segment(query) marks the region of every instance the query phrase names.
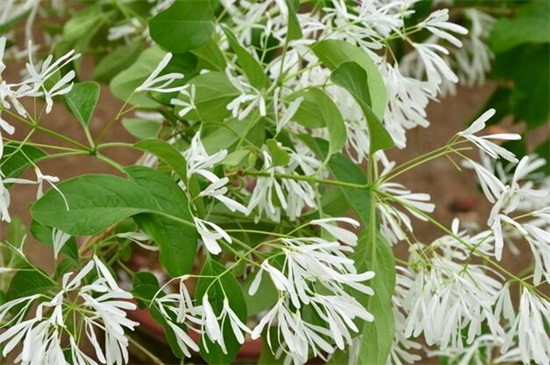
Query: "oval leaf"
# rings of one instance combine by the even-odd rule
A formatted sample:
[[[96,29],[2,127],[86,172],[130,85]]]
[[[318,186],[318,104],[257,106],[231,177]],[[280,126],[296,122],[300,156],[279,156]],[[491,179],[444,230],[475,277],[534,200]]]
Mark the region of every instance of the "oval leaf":
[[[181,53],[198,48],[206,44],[210,39],[215,30],[213,20],[213,14],[210,2],[202,0],[188,0],[184,1],[176,1],[168,8],[149,20],[149,26],[151,38],[157,43],[168,50],[175,53]]]

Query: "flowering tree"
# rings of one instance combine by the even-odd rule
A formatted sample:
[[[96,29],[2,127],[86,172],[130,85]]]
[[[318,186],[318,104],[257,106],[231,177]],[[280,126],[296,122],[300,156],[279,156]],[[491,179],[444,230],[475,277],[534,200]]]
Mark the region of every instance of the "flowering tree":
[[[315,356],[333,364],[415,363],[423,355],[444,357],[448,363],[550,363],[550,300],[547,288],[550,277],[550,179],[538,173],[546,160],[535,155],[519,158],[495,140],[518,140],[520,135],[507,133],[487,135],[482,132],[496,112],[492,107],[438,149],[398,165],[387,158],[386,150],[407,147],[407,130],[430,125],[424,108],[460,81],[471,86],[484,83],[493,53],[485,43],[495,18],[473,7],[452,8],[470,29],[451,21],[445,2],[312,0],[226,1],[99,1],[77,9],[59,0],[45,4],[32,0],[0,4],[5,29],[25,17],[27,38],[32,38],[35,19],[68,11],[72,17],[58,34],[53,30],[44,37],[57,56],[39,57],[45,46],[29,41],[25,53],[28,60],[20,81],[1,81],[0,218],[9,223],[10,185],[37,184],[37,198],[30,208],[33,220],[29,233],[52,248],[56,271],[50,275],[31,262],[24,252],[25,235],[14,235],[1,244],[0,343],[3,355],[25,364],[128,364],[130,342],[141,348],[131,334],[139,324],[129,317],[138,307],[147,311],[163,328],[174,355],[183,359],[198,354],[210,364],[230,364],[247,338],[264,341],[264,361],[302,364]],[[456,220],[448,228],[433,218],[429,193],[413,193],[395,179],[421,164],[443,157],[475,174],[486,197],[493,206],[484,228],[469,231]],[[40,161],[80,155],[93,156],[120,171],[118,175],[86,174],[64,181],[41,172]],[[125,104],[97,137],[89,129],[101,89],[96,81],[109,83],[111,92]],[[84,144],[49,128],[40,118],[58,103],[65,103],[88,141]],[[150,272],[135,272],[125,264],[128,250],[136,246],[159,252],[158,260],[170,279],[162,283]],[[105,131],[133,111],[122,123],[140,139],[136,144],[101,141]],[[501,264],[503,251],[529,251],[533,259],[524,272],[511,272]],[[415,218],[429,222],[444,235],[432,243],[418,242],[412,232]],[[123,166],[103,153],[112,147],[143,151],[143,157],[132,166]],[[80,54],[104,54],[95,63],[92,81],[81,80]],[[9,37],[0,38],[0,60],[22,57]],[[47,133],[61,142],[46,146],[32,141],[34,133]],[[408,260],[394,258],[394,245],[409,245]],[[542,36],[515,41],[548,47],[549,40]],[[546,5],[535,3],[524,11],[535,19]],[[18,124],[31,127],[24,138],[11,138]],[[36,180],[20,178],[26,169],[34,169]],[[474,148],[482,154],[477,161],[465,152]],[[132,278],[131,289],[119,283],[122,276]],[[28,104],[24,99],[44,99],[45,103]],[[82,350],[85,343],[91,344],[91,353]],[[510,291],[519,293],[515,304]],[[352,210],[357,220],[345,216]]]

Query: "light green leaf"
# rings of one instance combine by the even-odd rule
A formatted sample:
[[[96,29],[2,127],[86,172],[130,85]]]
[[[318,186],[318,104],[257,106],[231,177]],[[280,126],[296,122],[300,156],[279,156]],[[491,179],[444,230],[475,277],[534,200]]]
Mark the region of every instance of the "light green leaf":
[[[156,139],[149,139],[138,142],[135,147],[148,152],[157,156],[172,168],[180,177],[183,181],[187,181],[187,163],[181,153],[172,145],[162,140]]]
[[[213,14],[210,2],[202,0],[187,0],[185,1],[176,1],[167,9],[158,14],[149,20],[149,27],[151,38],[157,43],[168,50],[175,53],[181,53],[199,48],[207,43],[211,38],[215,30],[213,19]]]
[[[347,136],[344,120],[338,108],[331,98],[320,88],[310,88],[306,91],[302,91],[292,94],[289,98],[293,100],[299,97],[303,97],[302,103],[293,117],[293,120],[309,128],[328,127],[329,133],[329,144],[330,142],[329,156],[340,151],[346,142]]]
[[[382,149],[386,149],[394,146],[393,140],[371,107],[372,105],[371,93],[369,89],[368,75],[364,68],[357,63],[353,62],[346,62],[339,65],[331,74],[331,79],[335,84],[340,86],[347,90],[353,96],[360,106],[367,120],[370,138],[370,149],[371,155],[375,152]]]
[[[88,128],[89,123],[99,99],[100,91],[100,87],[98,83],[90,81],[86,82],[75,83],[71,91],[65,95],[65,99],[69,108],[85,128]]]
[[[209,69],[213,71],[225,72],[225,69],[227,65],[223,54],[219,48],[218,45],[214,39],[210,39],[206,44],[199,48],[195,49],[191,51],[194,55],[198,57],[199,61],[198,65],[198,69]]]
[[[227,296],[229,306],[244,324],[247,320],[247,310],[246,303],[241,290],[240,285],[233,275],[222,265],[215,261],[208,259],[205,263],[200,275],[195,295],[198,301],[202,302],[206,293],[208,293],[208,300],[212,307],[216,316],[220,314],[224,306],[223,301]],[[228,318],[222,328],[224,340],[226,345],[227,353],[224,353],[218,344],[211,341],[207,338],[200,341],[200,352],[203,358],[210,364],[222,365],[223,364],[231,364],[241,347],[234,335]]]
[[[240,94],[233,86],[224,73],[220,72],[209,72],[195,77],[189,82],[195,86],[195,103],[196,109],[191,111],[183,117],[190,120],[199,120],[206,123],[213,122],[221,122],[232,114],[225,106]],[[185,101],[185,95],[180,94],[179,98]],[[174,111],[179,112],[182,107],[177,107]]]
[[[254,279],[261,271],[259,270],[254,274],[248,276],[241,286],[243,294],[247,304],[248,314],[251,316],[270,309],[277,301],[280,294],[272,282],[269,275],[263,275],[261,284],[258,288],[257,292],[253,295],[249,295],[248,291]]]
[[[353,255],[358,271],[372,270],[377,275],[367,283],[374,291],[374,295],[366,299],[367,309],[374,317],[374,321],[365,323],[362,332],[362,339],[356,363],[367,363],[375,365],[386,365],[391,347],[394,338],[395,326],[391,300],[395,289],[395,263],[392,250],[380,234],[373,238],[364,232],[360,237],[358,244]]]
[[[246,149],[242,149],[244,150],[239,150],[232,153],[228,154],[222,162],[224,164],[228,166],[234,167],[237,166],[246,166],[247,164],[248,159],[244,161],[248,156],[250,153],[250,151]]]
[[[131,104],[146,108],[154,108],[160,105],[146,93],[142,92],[135,93],[135,89],[140,86],[157,66],[160,61],[162,60],[166,53],[157,47],[153,47],[142,52],[137,60],[128,68],[117,75],[111,80],[110,85],[111,92],[118,98],[123,101],[127,101]]]
[[[267,78],[260,63],[241,45],[235,36],[228,27],[222,25],[222,29],[226,36],[231,47],[237,56],[239,65],[240,65],[244,73],[247,77],[251,85],[257,89],[262,89],[266,84],[268,79]]]
[[[110,52],[96,64],[93,71],[92,78],[97,81],[108,83],[118,74],[131,66],[139,56],[141,52],[142,44],[141,40],[128,44],[124,44],[119,46]]]
[[[198,236],[189,207],[187,199],[182,191],[170,177],[156,170],[139,166],[125,168],[129,176],[140,186],[148,190],[154,197],[164,215],[153,212],[134,215],[134,219],[139,226],[156,241],[159,246],[160,252],[159,261],[172,277],[188,274],[193,266],[197,248]],[[176,222],[172,217],[176,217],[180,220]]]
[[[257,147],[261,147],[265,139],[265,122],[263,118],[258,119],[258,114],[253,112],[243,120],[233,119],[223,123],[210,124],[203,127],[203,136],[202,141],[208,153],[214,153],[222,149],[229,149],[241,139],[245,139],[245,145],[252,144]]]
[[[288,25],[287,38],[287,42],[293,40],[299,39],[303,37],[302,29],[297,16],[297,11],[300,5],[300,1],[292,0],[285,0],[288,8]]]
[[[550,43],[550,2],[545,0],[532,2],[519,9],[512,20],[503,16],[498,20],[492,28],[489,40],[489,45],[492,51],[496,53],[502,53],[523,44],[531,44]]]
[[[370,106],[378,119],[383,119],[384,114],[387,102],[386,90],[384,82],[376,65],[369,55],[360,48],[346,41],[340,40],[325,40],[316,43],[311,47],[316,56],[332,71],[345,62],[354,62],[360,65],[365,71],[367,75],[367,83],[371,98],[371,102]]]
[[[137,118],[125,118],[122,120],[122,124],[126,131],[133,136],[140,139],[153,138],[157,136],[160,131],[162,127],[162,121],[154,120],[149,120]]]
[[[272,157],[272,164],[275,166],[283,166],[288,164],[290,160],[289,154],[279,146],[279,142],[274,139],[270,139],[265,142]]]

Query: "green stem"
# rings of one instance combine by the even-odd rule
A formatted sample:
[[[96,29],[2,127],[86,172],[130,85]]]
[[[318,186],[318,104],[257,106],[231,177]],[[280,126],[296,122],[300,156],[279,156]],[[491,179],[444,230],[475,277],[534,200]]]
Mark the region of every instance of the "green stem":
[[[279,173],[272,174],[267,172],[255,171],[244,171],[242,174],[250,176],[273,177],[281,179],[287,179],[307,181],[313,183],[319,183],[345,187],[359,189],[370,189],[371,185],[369,184],[365,185],[339,181],[335,180],[324,179],[301,175],[285,174],[277,174]]]

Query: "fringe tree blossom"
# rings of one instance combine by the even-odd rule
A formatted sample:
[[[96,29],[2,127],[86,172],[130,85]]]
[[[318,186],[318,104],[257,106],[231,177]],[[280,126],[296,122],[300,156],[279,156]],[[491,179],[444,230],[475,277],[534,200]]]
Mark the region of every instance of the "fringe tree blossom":
[[[133,296],[119,288],[106,266],[95,256],[78,274],[68,273],[63,275],[61,289],[56,295],[34,295],[15,299],[0,306],[0,322],[10,326],[0,337],[0,344],[5,344],[2,355],[6,356],[13,351],[18,344],[22,344],[21,352],[17,354],[15,362],[24,364],[47,363],[67,363],[62,348],[63,339],[68,336],[72,353],[76,355],[73,361],[79,364],[91,364],[90,359],[79,350],[80,334],[75,334],[65,321],[74,315],[82,319],[87,340],[91,343],[99,363],[110,364],[124,364],[128,362],[128,340],[124,334],[126,329],[133,330],[137,323],[127,319],[125,310],[136,310],[136,305],[129,301]],[[99,342],[96,330],[102,331],[105,338],[103,346]],[[27,313],[33,305],[37,305],[33,315],[30,319],[25,319]],[[90,284],[85,284],[83,280],[93,273],[95,278]],[[15,307],[19,311],[13,316],[8,315]]]
[[[172,57],[172,53],[167,53],[151,73],[142,84],[135,89],[136,92],[154,92],[167,93],[176,92],[181,90],[181,86],[168,88],[168,86],[176,80],[184,78],[184,75],[180,73],[170,73],[160,76],[161,72],[166,68]]]

